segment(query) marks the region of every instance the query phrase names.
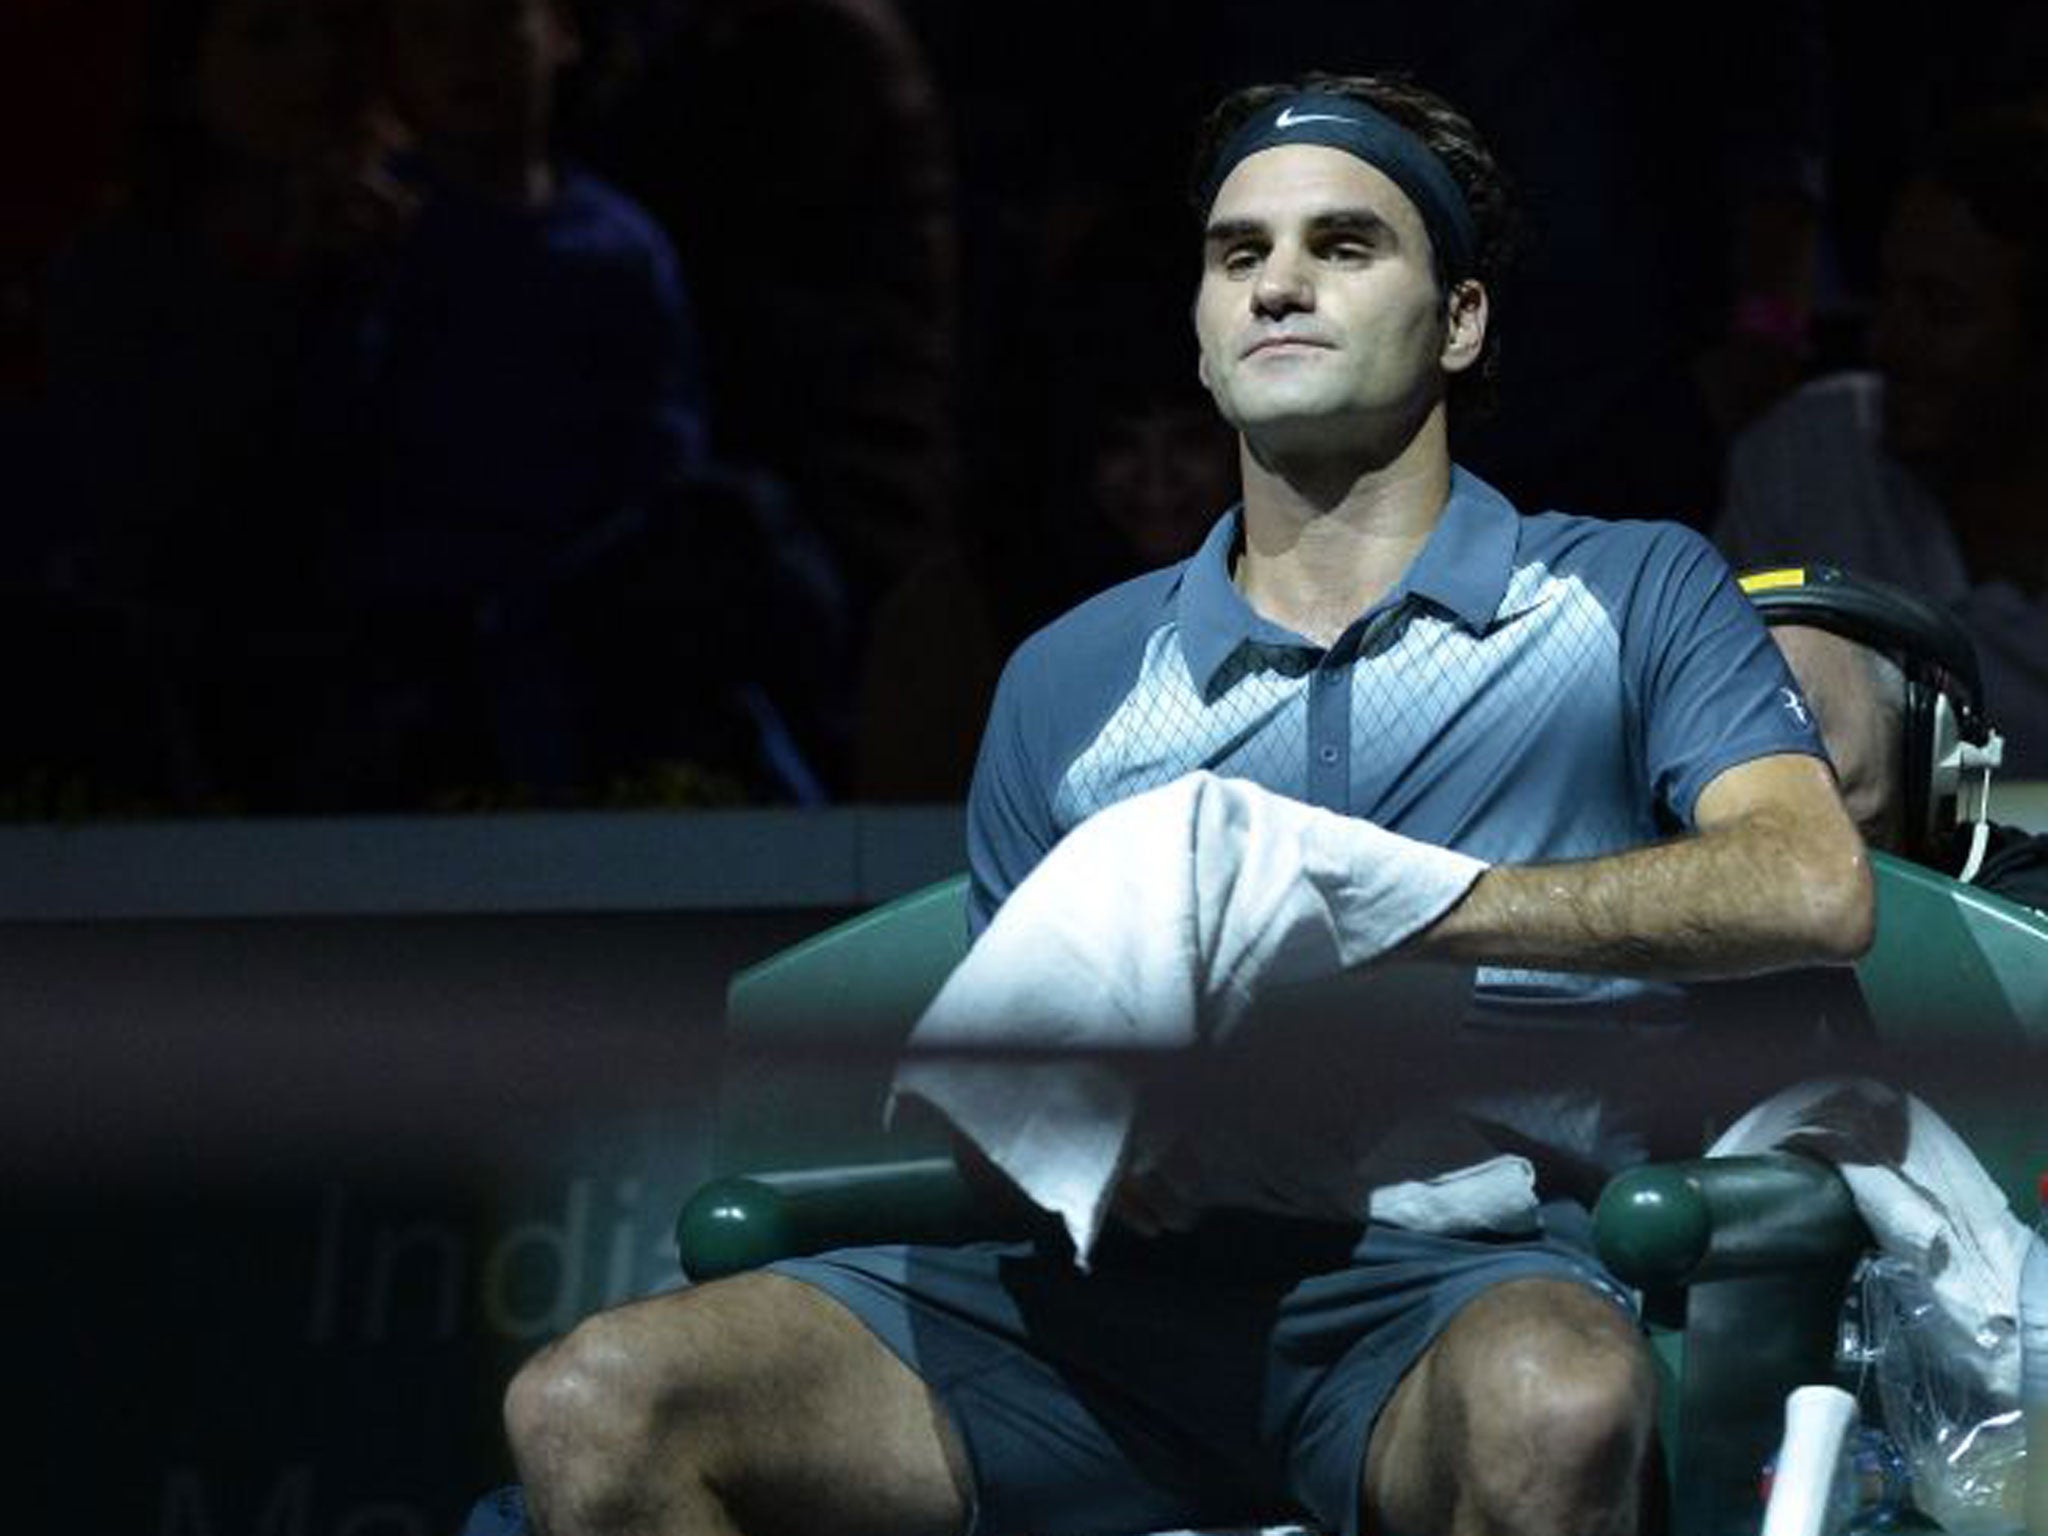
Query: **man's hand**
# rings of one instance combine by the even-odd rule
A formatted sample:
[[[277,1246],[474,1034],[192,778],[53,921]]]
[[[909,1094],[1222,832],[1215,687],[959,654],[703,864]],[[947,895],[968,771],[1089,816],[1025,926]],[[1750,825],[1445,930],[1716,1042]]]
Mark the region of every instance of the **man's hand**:
[[[1462,901],[1408,946],[1406,952],[1500,965],[1678,979],[1736,976],[1801,964],[1851,962],[1868,948],[1874,928],[1873,890],[1864,844],[1844,811],[1827,765],[1817,758],[1787,753],[1754,760],[1725,771],[1708,784],[1697,801],[1697,833],[1667,843],[1568,864],[1494,867],[1482,875]]]

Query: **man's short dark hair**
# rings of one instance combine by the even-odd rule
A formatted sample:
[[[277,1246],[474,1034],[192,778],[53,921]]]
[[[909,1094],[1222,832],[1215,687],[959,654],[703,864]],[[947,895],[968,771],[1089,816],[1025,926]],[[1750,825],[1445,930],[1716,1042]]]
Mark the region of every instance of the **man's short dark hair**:
[[[1364,102],[1417,135],[1444,163],[1463,194],[1477,234],[1477,247],[1470,275],[1485,285],[1492,307],[1484,348],[1474,366],[1451,378],[1446,397],[1461,422],[1482,416],[1492,407],[1498,384],[1499,322],[1504,286],[1521,234],[1513,187],[1470,118],[1443,98],[1399,75],[1338,75],[1314,71],[1291,82],[1250,85],[1233,92],[1214,107],[1200,130],[1190,180],[1190,197],[1198,221],[1209,213],[1203,195],[1211,165],[1233,133],[1254,114],[1278,101],[1304,92],[1340,95]],[[1446,274],[1438,254],[1435,277],[1448,302]]]

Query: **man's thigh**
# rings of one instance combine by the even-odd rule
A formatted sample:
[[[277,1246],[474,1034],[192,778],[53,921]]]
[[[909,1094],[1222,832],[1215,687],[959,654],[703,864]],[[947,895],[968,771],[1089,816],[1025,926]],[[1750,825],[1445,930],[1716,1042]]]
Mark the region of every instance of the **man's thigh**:
[[[835,1531],[957,1536],[967,1524],[966,1474],[958,1444],[926,1385],[838,1304],[813,1289],[771,1273],[741,1276],[638,1301],[596,1315],[559,1346],[552,1409],[561,1419],[610,1426],[591,1442],[593,1455],[627,1449],[631,1479],[644,1490],[650,1507],[714,1494],[729,1521],[751,1533]]]
[[[1262,1388],[1282,1283],[1216,1284],[1200,1277],[1114,1263],[1082,1274],[1066,1256],[1020,1244],[982,1244],[956,1248],[894,1247],[843,1251],[775,1266],[842,1302],[935,1393],[967,1454],[976,1536],[1023,1532],[1038,1536],[1244,1524],[1286,1508]]]
[[[1390,1425],[1420,1418],[1403,1412],[1440,1343],[1475,1304],[1534,1280],[1581,1293],[1627,1337],[1635,1328],[1627,1292],[1598,1262],[1591,1249],[1590,1221],[1581,1207],[1566,1201],[1545,1205],[1541,1229],[1525,1238],[1443,1236],[1375,1226],[1366,1233],[1346,1270],[1306,1280],[1289,1299],[1276,1367],[1304,1383],[1287,1452],[1289,1490],[1327,1529],[1353,1536],[1360,1528],[1360,1491],[1367,1477],[1369,1451],[1383,1456]],[[1426,1431],[1414,1437],[1426,1450],[1433,1445]]]
[[[1379,1228],[1336,1243],[1289,1244],[1285,1223],[1217,1223],[1206,1250],[1151,1244],[1126,1245],[1127,1263],[1106,1251],[1086,1276],[1063,1257],[1018,1245],[858,1250],[777,1266],[840,1300],[938,1396],[967,1455],[980,1533],[1136,1530],[1262,1523],[1306,1512],[1332,1530],[1354,1530],[1368,1435],[1402,1377],[1467,1301],[1504,1280],[1545,1275],[1591,1286],[1606,1279],[1580,1241],[1547,1236],[1511,1243],[1428,1238]]]

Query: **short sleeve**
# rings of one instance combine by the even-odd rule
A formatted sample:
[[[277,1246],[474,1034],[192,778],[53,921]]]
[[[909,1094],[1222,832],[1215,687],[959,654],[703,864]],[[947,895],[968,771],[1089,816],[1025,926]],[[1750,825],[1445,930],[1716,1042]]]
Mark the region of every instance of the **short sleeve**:
[[[1028,644],[1013,655],[1001,674],[979,750],[967,800],[968,922],[970,937],[977,937],[1006,898],[1057,840],[1050,800],[1051,788],[1038,735],[1047,712],[1040,695],[1042,666],[1039,653]]]
[[[1013,890],[1078,819],[1100,805],[1070,808],[1060,794],[1064,775],[1078,753],[1133,688],[1151,636],[1167,621],[1167,605],[1177,585],[1179,566],[1133,579],[1094,597],[1028,638],[1009,659],[997,684],[968,793],[969,931],[976,937]]]
[[[1720,773],[1752,759],[1788,752],[1825,756],[1814,718],[1766,628],[1720,556],[1698,533],[1676,525],[1651,525],[1655,530],[1640,566],[1624,631],[1624,668],[1636,695],[1645,772],[1656,800],[1681,825],[1692,826],[1698,795]]]

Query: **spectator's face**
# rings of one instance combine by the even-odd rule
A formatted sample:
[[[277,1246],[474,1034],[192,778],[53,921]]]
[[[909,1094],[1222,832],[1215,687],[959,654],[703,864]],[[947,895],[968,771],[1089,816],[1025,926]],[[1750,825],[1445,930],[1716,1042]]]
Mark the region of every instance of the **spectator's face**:
[[[1897,713],[1887,705],[1871,666],[1871,657],[1864,647],[1831,632],[1805,626],[1780,624],[1770,630],[1814,713],[1839,783],[1845,808],[1871,846],[1895,850],[1902,844],[1903,729]]]
[[[1412,204],[1385,175],[1345,152],[1320,146],[1290,145],[1260,151],[1239,163],[1222,183],[1211,210],[1195,313],[1202,377],[1223,415],[1259,450],[1399,449],[1441,399],[1450,356],[1427,232]]]
[[[217,141],[257,160],[300,167],[324,167],[372,138],[377,96],[374,62],[374,17],[369,0],[217,0],[201,43],[198,83],[202,115]]]
[[[1162,564],[1189,554],[1233,495],[1234,458],[1230,438],[1211,412],[1200,406],[1161,402],[1117,418],[1094,458],[1092,490],[1101,515],[1118,531],[1140,560]]]
[[[2021,252],[1985,231],[1962,200],[1938,187],[1918,182],[1903,194],[1885,234],[1878,308],[1872,332],[1872,357],[1886,382],[1884,431],[1887,447],[1907,462],[1943,465],[2012,452],[2011,433],[2039,433],[2040,422],[2027,420],[2040,396],[2038,362],[2033,358],[2020,300]]]
[[[556,72],[575,58],[576,34],[554,0],[397,0],[391,11],[392,34],[404,108],[418,130],[427,135],[496,138],[546,128]]]

